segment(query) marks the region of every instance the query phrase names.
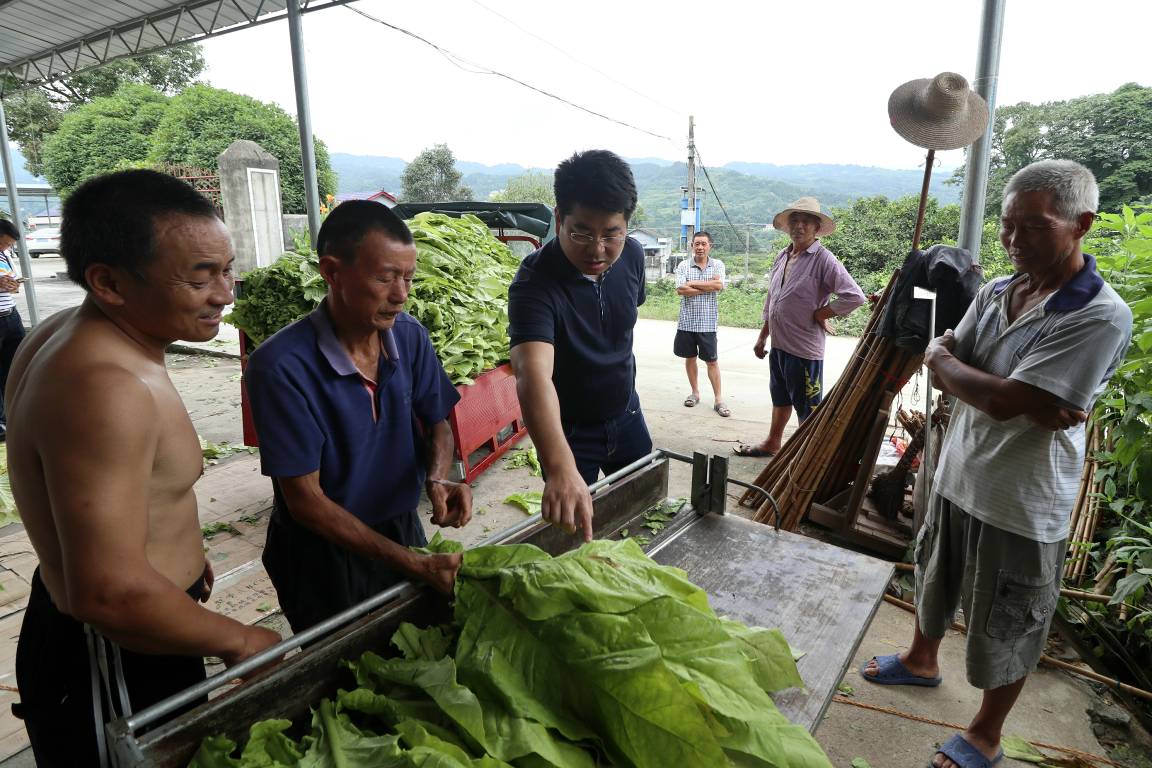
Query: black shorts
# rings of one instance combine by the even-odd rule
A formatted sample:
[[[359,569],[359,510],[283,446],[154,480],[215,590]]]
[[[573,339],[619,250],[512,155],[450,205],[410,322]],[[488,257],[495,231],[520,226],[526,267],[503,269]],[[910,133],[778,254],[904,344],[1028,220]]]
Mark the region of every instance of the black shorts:
[[[678,329],[675,336],[673,350],[675,355],[682,358],[691,358],[698,357],[706,362],[714,362],[718,359],[717,344],[717,332],[699,332],[687,331]]]
[[[822,395],[822,379],[823,361],[802,358],[777,348],[771,348],[769,355],[770,369],[770,391],[773,407],[793,406],[799,422],[803,422],[821,401]]]
[[[21,701],[13,706],[13,712],[23,719],[38,768],[93,766],[99,764],[94,722],[88,645],[83,624],[55,608],[37,569],[32,579],[30,596],[23,620],[17,651],[16,672]],[[121,649],[120,655],[132,710],[138,712],[172,695],[203,681],[206,677],[203,659],[199,657],[143,654]],[[202,579],[189,588],[189,595],[199,595],[203,585]],[[165,719],[170,719],[202,703],[197,700]],[[110,652],[107,668],[113,669]]]
[[[406,575],[389,569],[383,562],[347,551],[296,522],[288,512],[277,505],[269,523],[265,549],[261,560],[276,590],[281,608],[294,633],[298,633],[404,580]],[[427,540],[418,515],[415,511],[368,526],[375,531],[403,546],[425,546]]]

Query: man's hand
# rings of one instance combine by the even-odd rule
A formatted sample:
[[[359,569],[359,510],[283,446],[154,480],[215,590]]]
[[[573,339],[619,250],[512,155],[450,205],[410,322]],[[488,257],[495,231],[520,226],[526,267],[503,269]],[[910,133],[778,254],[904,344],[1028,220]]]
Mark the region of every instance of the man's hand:
[[[11,276],[9,275],[0,275],[0,292],[5,292],[14,293],[19,292],[20,286],[20,282]]]
[[[211,596],[214,585],[214,572],[210,563],[205,559],[205,567],[202,576],[203,582],[203,586],[199,600],[202,603],[206,603]]]
[[[258,626],[243,627],[243,635],[241,648],[237,652],[221,656],[226,667],[232,667],[244,660],[282,641],[279,633],[267,628]],[[246,680],[267,669],[270,664],[245,677]]]
[[[587,485],[579,473],[574,472],[555,474],[547,480],[542,500],[541,514],[544,520],[571,533],[581,530],[585,541],[591,541],[593,537],[592,522],[592,501]]]
[[[1050,412],[1046,411],[1038,413],[1029,414],[1028,418],[1039,426],[1055,431],[1065,430],[1085,422],[1088,417],[1088,412],[1072,408],[1061,407]]]
[[[687,297],[699,295],[704,292],[699,289],[686,284],[676,289],[677,294],[683,297]]]
[[[924,363],[930,370],[934,370],[936,365],[940,360],[951,356],[956,344],[956,340],[952,329],[948,329],[940,336],[930,341],[924,353]]]
[[[766,343],[766,339],[762,338],[758,338],[753,349],[754,353],[758,359],[763,359],[767,356]]]
[[[447,553],[443,554],[421,555],[419,577],[440,593],[451,596],[454,591],[455,581],[462,562],[463,553]]]
[[[433,508],[431,520],[433,524],[442,527],[464,527],[472,518],[472,492],[470,486],[465,483],[458,483],[440,479],[430,478],[426,482],[426,491]]]

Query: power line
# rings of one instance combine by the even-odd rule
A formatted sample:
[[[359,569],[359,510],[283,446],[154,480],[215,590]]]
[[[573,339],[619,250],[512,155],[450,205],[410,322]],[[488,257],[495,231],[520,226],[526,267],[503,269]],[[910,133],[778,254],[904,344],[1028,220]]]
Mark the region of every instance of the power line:
[[[505,21],[526,34],[538,40],[559,52],[571,60],[600,75],[610,81],[622,87],[640,97],[678,116],[684,116],[683,112],[667,105],[643,93],[636,90],[627,84],[618,80],[611,75],[584,61],[545,38],[524,27],[512,19],[489,7],[478,0],[471,0],[474,4]]]
[[[431,47],[447,58],[457,67],[474,74],[490,75],[504,79],[589,114],[602,119],[659,139],[674,143],[669,137],[655,133],[580,105],[511,76],[471,61],[440,46],[421,36],[380,19],[350,5],[346,5],[345,8],[372,21],[399,32]],[[469,70],[460,64],[465,64],[475,69]]]
[[[703,172],[713,195],[717,203],[721,209],[728,224],[738,239],[741,234],[731,220],[712,182],[706,166],[702,161],[702,157],[698,148],[694,144],[694,148],[697,158],[700,160],[699,165]]]

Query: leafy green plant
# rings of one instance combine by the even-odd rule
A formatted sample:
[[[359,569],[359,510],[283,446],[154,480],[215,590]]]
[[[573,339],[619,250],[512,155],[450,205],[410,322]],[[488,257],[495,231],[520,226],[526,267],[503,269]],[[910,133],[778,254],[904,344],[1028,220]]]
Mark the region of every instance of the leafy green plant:
[[[1117,669],[1117,675],[1145,689],[1152,688],[1152,506],[1152,297],[1147,286],[1152,282],[1152,208],[1124,206],[1120,214],[1103,214],[1085,242],[1085,249],[1096,257],[1101,274],[1131,308],[1134,317],[1132,343],[1125,358],[1094,407],[1092,419],[1102,432],[1102,448],[1097,455],[1101,518],[1090,554],[1096,588],[1113,595],[1109,606],[1067,603],[1062,606],[1063,615],[1078,626],[1098,656]]]

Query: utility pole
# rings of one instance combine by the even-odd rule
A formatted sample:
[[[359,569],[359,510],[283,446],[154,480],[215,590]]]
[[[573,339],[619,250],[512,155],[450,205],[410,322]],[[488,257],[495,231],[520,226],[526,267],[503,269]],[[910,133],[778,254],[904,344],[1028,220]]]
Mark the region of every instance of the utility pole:
[[[749,277],[749,264],[750,242],[750,236],[751,224],[746,225],[746,246],[744,262],[744,280],[747,281]]]
[[[691,214],[691,222],[688,227],[687,236],[687,243],[691,243],[695,233],[696,211],[696,183],[695,160],[694,131],[694,117],[689,115],[688,148],[688,184],[689,210]]]
[[[689,120],[688,145],[688,185],[682,187],[680,231],[679,247],[685,251],[689,250],[693,238],[697,229],[698,217],[697,213],[698,205],[697,193],[703,190],[698,190],[696,184],[696,152],[694,142],[694,117],[690,115]]]

